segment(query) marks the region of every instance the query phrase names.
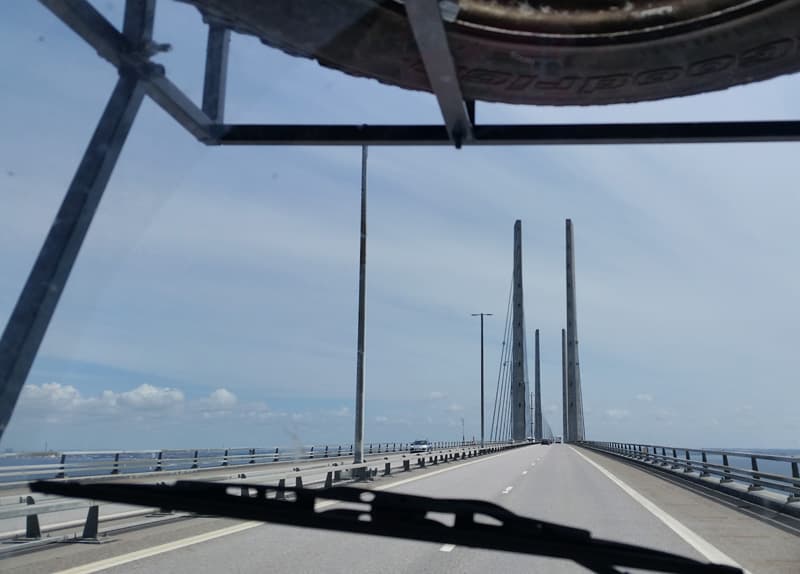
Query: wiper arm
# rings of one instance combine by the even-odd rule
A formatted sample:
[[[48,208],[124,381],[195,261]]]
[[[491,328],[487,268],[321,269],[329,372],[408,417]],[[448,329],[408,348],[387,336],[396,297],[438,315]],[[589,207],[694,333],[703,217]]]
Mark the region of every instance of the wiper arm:
[[[244,484],[177,481],[174,485],[118,484],[36,481],[29,486],[35,492],[184,511],[201,514],[338,531],[368,534],[559,558],[570,559],[596,572],[618,572],[617,567],[638,568],[661,572],[712,574],[741,574],[742,570],[730,566],[706,563],[669,553],[638,546],[593,538],[588,531],[520,516],[496,504],[476,500],[442,499],[348,487],[313,489]],[[448,515],[453,522],[451,526],[428,514]]]

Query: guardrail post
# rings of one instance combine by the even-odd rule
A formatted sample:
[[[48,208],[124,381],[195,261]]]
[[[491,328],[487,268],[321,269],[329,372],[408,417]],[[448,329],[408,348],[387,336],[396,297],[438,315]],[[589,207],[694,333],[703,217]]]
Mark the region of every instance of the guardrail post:
[[[751,456],[751,468],[753,472],[752,478],[755,480],[760,480],[761,478],[760,474],[758,474],[758,470],[759,470],[756,456]],[[755,491],[762,490],[763,486],[753,483],[748,487],[748,491]]]
[[[273,462],[278,462],[280,458],[279,451],[279,447],[276,447],[275,450],[273,457]]]
[[[85,525],[80,540],[84,542],[98,542],[99,514],[99,506],[94,505],[89,508]]]
[[[369,445],[368,454],[372,454],[373,452],[373,447],[371,442]]]
[[[791,464],[791,468],[792,476],[794,480],[794,485],[796,488],[800,488],[800,468],[798,468],[798,462],[794,461]],[[790,494],[788,498],[787,502],[796,502],[800,501],[800,495]]]
[[[705,477],[709,476],[707,461],[708,463],[706,451],[702,451],[702,460],[703,464],[702,466],[702,470],[700,474],[700,477]]]
[[[309,458],[312,459],[314,458],[314,446],[311,446],[310,453],[310,454]]]
[[[393,443],[393,448],[392,452],[397,452],[397,448],[396,443]]]
[[[730,476],[730,471],[728,455],[723,453],[722,458],[723,456],[724,476],[720,480],[720,484],[725,483],[732,482],[733,479]]]
[[[684,470],[685,473],[688,473],[693,472],[691,456],[690,457],[690,452],[687,448],[687,450],[685,450],[686,468]]]
[[[119,472],[119,457],[120,453],[118,451],[115,455],[113,468],[112,469],[111,474],[118,474]]]
[[[162,471],[163,469],[162,462],[163,464],[163,451],[159,451],[157,459],[156,467],[156,471]]]
[[[377,452],[379,455],[381,452],[381,443],[378,443]]]
[[[193,463],[191,468],[193,469],[197,469],[199,464],[199,452],[200,451],[196,450],[194,452]]]
[[[300,476],[296,476],[295,479],[295,488],[303,488],[303,484],[302,477]]]
[[[390,476],[391,474],[391,464],[390,462],[386,462],[385,464],[384,471],[384,476]]]
[[[325,484],[324,483],[324,488],[330,488],[332,487],[333,479],[333,473],[329,470],[326,475]]]
[[[406,459],[404,460],[403,461],[403,470],[407,472],[411,470],[410,465],[410,460]]]
[[[338,447],[337,456],[340,457],[342,456],[342,448],[340,444]]]
[[[228,466],[228,461],[229,449],[225,449],[224,453],[223,458],[222,466]]]
[[[34,514],[26,516],[26,527],[25,540],[37,540],[41,538],[41,533],[38,515]],[[34,505],[36,500],[31,496],[26,496],[26,505]]]
[[[351,442],[350,449],[350,453],[349,453],[352,457],[353,453],[353,445]]]
[[[329,454],[329,449],[328,445],[325,445],[324,458],[328,458]]]
[[[677,452],[675,448],[673,448],[672,451],[672,458],[671,467],[669,468],[676,469],[680,468],[680,465],[677,464]]]
[[[285,495],[285,479],[281,478],[279,481],[278,486],[276,492],[276,500],[285,500],[286,496]]]
[[[60,460],[60,470],[58,474],[57,473],[56,478],[64,478],[66,477],[65,468],[66,454],[62,453]]]

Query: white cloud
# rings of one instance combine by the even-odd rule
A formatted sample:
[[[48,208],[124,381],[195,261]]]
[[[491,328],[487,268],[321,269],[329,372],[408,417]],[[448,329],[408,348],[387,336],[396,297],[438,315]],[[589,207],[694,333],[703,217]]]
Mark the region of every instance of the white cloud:
[[[449,412],[460,412],[464,410],[463,406],[459,404],[455,403],[453,403],[448,406],[445,410]]]
[[[344,406],[342,406],[342,407],[332,412],[333,415],[337,417],[348,417],[351,415],[351,411],[348,407]]]
[[[118,396],[117,401],[120,405],[128,406],[137,409],[161,409],[168,408],[184,402],[184,394],[181,390],[165,387],[158,387],[148,384],[143,384],[131,391],[123,392]]]
[[[640,401],[648,402],[652,402],[653,401],[653,397],[651,394],[647,393],[641,393],[636,395],[636,399]]]
[[[439,391],[433,391],[429,393],[429,398],[432,400],[436,400],[443,399],[447,397],[447,394],[443,392]]]
[[[236,406],[238,400],[235,394],[224,388],[219,388],[210,394],[208,398],[203,399],[204,404],[211,408],[219,410],[229,410]]]
[[[615,409],[606,409],[605,414],[610,418],[616,420],[620,420],[628,418],[630,416],[630,412],[625,409],[619,409],[613,408]]]
[[[86,401],[75,387],[71,385],[62,385],[56,382],[51,382],[40,385],[32,384],[26,384],[23,388],[20,397],[20,408],[25,408],[60,411],[69,410],[82,406]]]

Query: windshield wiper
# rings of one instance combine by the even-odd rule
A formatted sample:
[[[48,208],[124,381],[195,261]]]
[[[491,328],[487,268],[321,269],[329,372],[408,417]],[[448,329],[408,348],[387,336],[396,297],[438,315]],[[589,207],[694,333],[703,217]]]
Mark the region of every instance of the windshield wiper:
[[[617,567],[637,568],[660,572],[741,574],[741,570],[731,566],[705,563],[678,555],[627,544],[593,538],[588,531],[520,516],[496,504],[475,500],[443,499],[349,487],[336,487],[325,489],[294,488],[234,483],[214,483],[194,481],[178,481],[174,485],[124,484],[36,481],[29,486],[35,492],[184,511],[201,514],[337,531],[368,534],[559,558],[570,559],[596,572],[618,572]]]

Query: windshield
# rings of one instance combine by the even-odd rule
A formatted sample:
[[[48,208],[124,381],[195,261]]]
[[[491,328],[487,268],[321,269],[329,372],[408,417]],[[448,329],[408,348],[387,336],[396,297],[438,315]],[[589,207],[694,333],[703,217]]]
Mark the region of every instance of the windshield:
[[[0,539],[21,543],[0,556],[0,570],[16,571],[259,570],[350,571],[377,567],[400,571],[475,572],[488,569],[581,572],[589,567],[568,560],[445,543],[296,527],[32,493],[26,483],[35,479],[157,483],[193,480],[308,488],[348,485],[426,497],[490,502],[524,517],[588,531],[594,537],[758,572],[797,572],[800,567],[798,356],[799,293],[796,178],[797,126],[782,126],[783,141],[761,142],[770,125],[723,144],[734,127],[697,137],[705,122],[794,120],[800,118],[796,8],[782,4],[705,2],[613,4],[507,2],[158,0],[148,25],[150,1],[10,2],[0,20],[3,104],[0,108],[0,319],[5,329],[0,350],[0,406],[11,418],[0,434],[0,503]],[[584,125],[645,124],[639,132],[594,133]],[[113,545],[56,544],[73,537],[103,540]],[[96,532],[84,532],[94,505],[100,508]]]

